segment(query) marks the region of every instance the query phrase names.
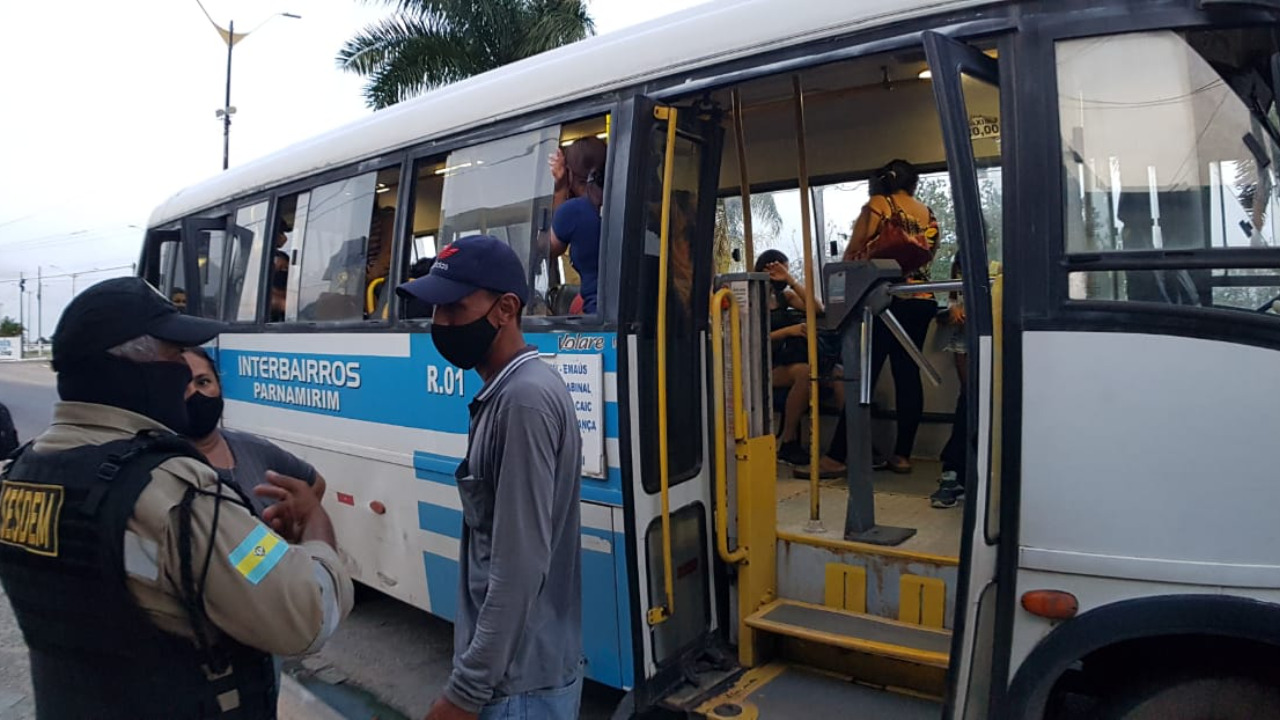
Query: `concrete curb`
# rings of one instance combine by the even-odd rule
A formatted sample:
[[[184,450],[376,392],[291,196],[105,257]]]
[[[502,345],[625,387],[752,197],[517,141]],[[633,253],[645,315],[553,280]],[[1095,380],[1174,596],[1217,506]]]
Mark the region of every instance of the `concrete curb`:
[[[281,676],[281,685],[277,708],[278,720],[347,720],[344,716],[318,698],[294,678],[286,673]]]

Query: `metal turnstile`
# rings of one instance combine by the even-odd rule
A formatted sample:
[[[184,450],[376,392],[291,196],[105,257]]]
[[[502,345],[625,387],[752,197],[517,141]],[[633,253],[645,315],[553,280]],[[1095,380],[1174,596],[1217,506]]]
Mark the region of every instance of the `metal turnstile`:
[[[888,306],[894,296],[926,292],[955,292],[961,290],[961,281],[906,284],[898,263],[886,259],[850,263],[829,263],[823,267],[824,287],[826,291],[826,328],[840,333],[846,392],[845,413],[849,455],[846,463],[849,494],[844,534],[846,540],[881,545],[898,545],[916,534],[916,529],[878,525],[875,519],[870,405],[875,378],[872,374],[872,330],[875,319],[879,317],[933,385],[940,385],[941,377],[914,344]]]

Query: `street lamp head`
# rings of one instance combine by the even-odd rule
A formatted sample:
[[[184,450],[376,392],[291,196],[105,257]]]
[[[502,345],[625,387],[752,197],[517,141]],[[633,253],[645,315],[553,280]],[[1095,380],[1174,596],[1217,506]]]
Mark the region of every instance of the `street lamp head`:
[[[281,13],[282,16],[287,18],[294,19],[302,19],[300,15],[292,13],[284,12],[286,13]]]

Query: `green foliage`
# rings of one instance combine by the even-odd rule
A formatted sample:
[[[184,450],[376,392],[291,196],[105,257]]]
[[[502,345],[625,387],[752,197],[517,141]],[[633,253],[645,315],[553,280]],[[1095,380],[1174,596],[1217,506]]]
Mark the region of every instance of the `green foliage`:
[[[394,14],[361,30],[346,42],[336,57],[339,68],[366,77],[365,102],[374,109],[383,108],[428,91],[585,38],[594,33],[594,24],[587,11],[585,0],[374,0],[394,7]]]
[[[22,325],[9,316],[5,316],[0,321],[0,337],[12,337],[21,335],[24,329]]]

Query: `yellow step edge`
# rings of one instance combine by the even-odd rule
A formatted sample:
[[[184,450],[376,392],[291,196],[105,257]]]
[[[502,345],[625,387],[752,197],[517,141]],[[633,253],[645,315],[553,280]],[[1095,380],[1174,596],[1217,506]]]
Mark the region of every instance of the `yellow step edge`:
[[[944,669],[949,666],[949,653],[938,653],[915,648],[832,633],[766,620],[765,616],[781,606],[788,605],[844,615],[882,624],[922,632],[931,632],[950,638],[952,632],[860,613],[855,613],[815,604],[791,600],[777,600],[766,605],[745,620],[747,626],[763,631],[851,650]]]

